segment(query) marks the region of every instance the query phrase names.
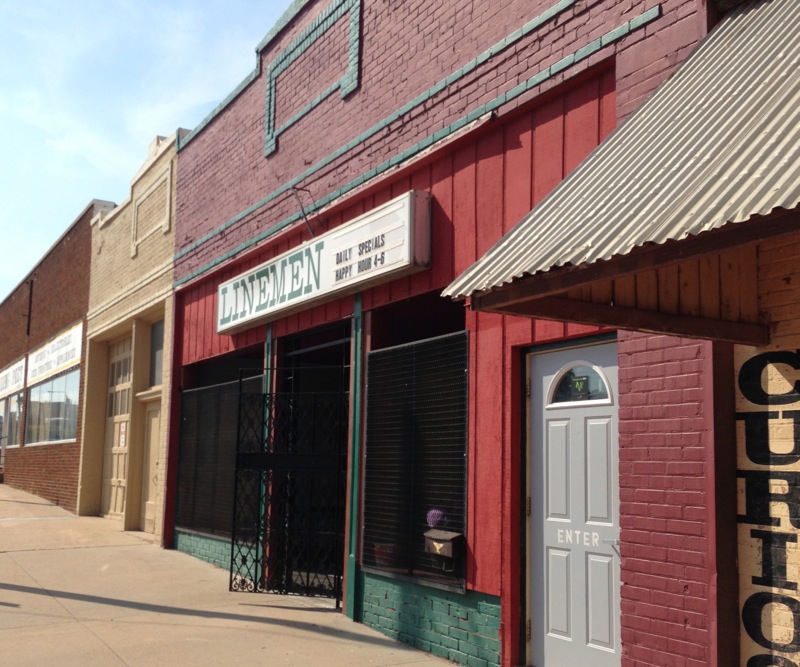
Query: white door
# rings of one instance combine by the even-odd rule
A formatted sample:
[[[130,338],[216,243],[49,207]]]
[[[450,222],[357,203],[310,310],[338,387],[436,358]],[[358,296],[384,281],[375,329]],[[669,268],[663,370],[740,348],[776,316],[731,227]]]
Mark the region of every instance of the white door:
[[[582,665],[593,667],[620,667],[619,521],[617,365],[617,348],[615,342],[531,355],[529,371],[531,383],[530,430],[531,494],[531,656],[534,667],[568,667]]]
[[[145,438],[143,455],[142,490],[142,495],[140,513],[140,529],[145,532],[153,533],[155,529],[155,504],[158,480],[158,460],[160,437],[160,411],[161,405],[160,401],[147,403],[145,411]]]

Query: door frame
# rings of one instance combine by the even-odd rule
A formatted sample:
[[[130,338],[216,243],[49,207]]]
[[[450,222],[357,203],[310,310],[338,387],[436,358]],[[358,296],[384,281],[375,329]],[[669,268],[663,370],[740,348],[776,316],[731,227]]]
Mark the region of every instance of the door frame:
[[[534,544],[533,525],[534,494],[531,456],[533,445],[532,382],[532,357],[572,349],[577,351],[591,347],[612,343],[618,344],[616,331],[582,338],[563,340],[533,346],[523,349],[520,356],[523,367],[521,399],[523,403],[522,416],[524,421],[522,431],[523,436],[520,472],[522,479],[522,526],[523,534],[520,572],[523,574],[520,584],[522,586],[521,597],[524,602],[520,609],[522,633],[520,644],[527,665],[533,665],[533,632],[537,631],[533,626],[533,601],[532,597],[533,565],[533,548]],[[619,406],[619,390],[617,381],[615,403]]]

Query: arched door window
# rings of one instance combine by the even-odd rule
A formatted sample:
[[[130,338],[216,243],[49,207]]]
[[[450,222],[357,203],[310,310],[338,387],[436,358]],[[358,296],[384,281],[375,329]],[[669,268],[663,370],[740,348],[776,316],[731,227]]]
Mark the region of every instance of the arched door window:
[[[602,403],[611,403],[611,394],[607,380],[602,370],[589,362],[581,361],[574,361],[564,367],[555,375],[550,387],[547,404],[551,406],[556,406],[581,402]]]

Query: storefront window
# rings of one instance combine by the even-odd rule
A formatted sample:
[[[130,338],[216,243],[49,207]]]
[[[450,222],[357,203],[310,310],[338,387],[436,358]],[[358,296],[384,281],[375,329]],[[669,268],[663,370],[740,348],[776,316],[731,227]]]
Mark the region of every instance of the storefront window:
[[[4,446],[16,446],[20,444],[20,421],[23,398],[22,392],[10,395],[0,401],[0,437]]]
[[[0,413],[3,417],[3,429],[2,434],[5,439],[5,446],[12,447],[19,445],[20,441],[19,437],[20,433],[20,420],[22,416],[22,405],[23,397],[22,392],[3,398],[3,405],[0,409]]]
[[[0,466],[4,466],[5,451],[7,447],[19,446],[19,418],[22,401],[22,393],[16,393],[8,396],[0,400]]]
[[[149,387],[157,386],[162,384],[163,364],[164,328],[164,321],[160,320],[152,324],[151,329],[150,366]]]
[[[467,379],[468,347],[466,331],[372,352],[368,358],[365,494],[364,513],[364,565],[395,575],[460,589],[464,587],[465,566],[467,415]]]
[[[76,439],[80,370],[76,369],[68,373],[51,379],[33,387],[28,392],[28,402],[25,440],[26,444],[53,442]]]

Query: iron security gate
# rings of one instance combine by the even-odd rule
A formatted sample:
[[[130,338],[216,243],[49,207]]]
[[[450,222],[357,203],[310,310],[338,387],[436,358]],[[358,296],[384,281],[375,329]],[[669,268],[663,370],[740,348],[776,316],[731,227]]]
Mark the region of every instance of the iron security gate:
[[[230,578],[230,590],[332,597],[340,602],[344,541],[344,510],[346,474],[348,394],[341,392],[293,392],[268,394],[243,391],[240,395]]]

